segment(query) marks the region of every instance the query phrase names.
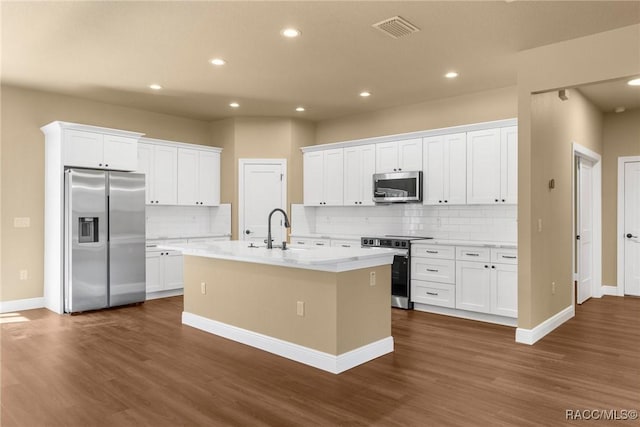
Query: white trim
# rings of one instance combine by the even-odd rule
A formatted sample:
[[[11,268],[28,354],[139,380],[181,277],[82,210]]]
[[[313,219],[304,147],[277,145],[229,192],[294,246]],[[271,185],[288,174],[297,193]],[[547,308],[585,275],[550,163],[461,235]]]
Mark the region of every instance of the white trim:
[[[601,288],[601,295],[620,296],[624,296],[619,293],[620,287],[618,286],[613,286],[603,285]]]
[[[4,313],[15,312],[34,309],[45,308],[45,301],[44,297],[36,297],[38,298],[20,299],[18,300],[0,301],[0,313]]]
[[[300,148],[303,153],[338,148],[345,148],[354,146],[397,141],[407,139],[431,137],[449,134],[506,127],[517,126],[517,118],[500,120],[442,128],[391,135],[352,140],[304,147]]]
[[[51,130],[57,128],[63,130],[67,129],[84,131],[98,133],[122,136],[125,137],[132,137],[136,139],[146,134],[138,132],[109,128],[108,128],[91,125],[73,123],[61,121],[54,121],[40,128],[45,134]]]
[[[182,288],[178,288],[180,289],[167,290],[148,293],[146,293],[146,300],[151,300],[170,297],[182,295],[184,294],[184,289]]]
[[[617,296],[624,296],[625,290],[625,280],[624,239],[624,205],[625,183],[625,164],[628,162],[640,162],[640,156],[628,156],[624,157],[618,157],[618,165],[617,218]]]
[[[141,137],[139,140],[140,143],[167,146],[180,148],[195,149],[220,153],[224,150],[222,148],[203,145],[166,140],[157,139],[145,137]]]
[[[486,313],[475,312],[425,304],[414,302],[414,310],[419,311],[450,316],[455,317],[472,320],[496,324],[513,327],[517,327],[517,318],[513,318]]]
[[[564,323],[575,316],[575,309],[573,304],[572,304],[531,329],[517,328],[516,331],[516,342],[519,343],[531,345],[538,341]]]
[[[394,351],[394,344],[391,336],[339,355],[334,355],[265,335],[210,319],[188,312],[182,312],[182,323],[207,332],[305,364],[331,373],[338,374],[359,365]]]
[[[244,234],[243,230],[245,229],[243,211],[244,213],[244,166],[252,164],[262,164],[281,165],[283,176],[281,181],[282,201],[280,208],[287,212],[287,182],[288,177],[287,164],[287,159],[277,158],[270,159],[246,158],[240,158],[238,161],[238,172],[239,176],[238,185],[238,203],[237,240],[244,240]],[[282,234],[286,240],[286,229],[284,229]],[[289,217],[291,216],[289,211]]]
[[[573,155],[572,158],[572,221],[573,225],[571,231],[572,250],[573,258],[573,267],[572,271],[576,273],[576,255],[575,232],[576,230],[575,217],[576,196],[575,191],[575,158],[580,157],[585,158],[593,162],[592,171],[592,206],[593,234],[592,238],[593,264],[593,268],[592,272],[593,276],[591,295],[597,298],[601,297],[602,279],[602,188],[602,166],[601,155],[573,141],[572,146]],[[575,290],[575,286],[572,286],[572,304],[575,305],[576,299]]]

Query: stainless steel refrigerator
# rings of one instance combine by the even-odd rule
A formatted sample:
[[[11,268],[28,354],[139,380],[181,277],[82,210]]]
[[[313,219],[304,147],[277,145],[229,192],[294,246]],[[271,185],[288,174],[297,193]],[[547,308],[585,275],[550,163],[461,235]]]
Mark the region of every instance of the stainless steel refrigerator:
[[[65,169],[65,207],[64,296],[65,312],[72,313],[145,301],[145,175],[136,173],[80,169]]]

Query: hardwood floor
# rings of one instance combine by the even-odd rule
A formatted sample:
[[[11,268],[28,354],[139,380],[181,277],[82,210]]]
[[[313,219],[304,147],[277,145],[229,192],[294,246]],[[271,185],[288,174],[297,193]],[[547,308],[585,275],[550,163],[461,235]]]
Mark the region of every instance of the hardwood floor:
[[[62,317],[43,309],[21,312],[26,321],[2,324],[1,426],[110,426],[255,425],[288,426],[298,425],[463,426],[554,426],[582,422],[565,420],[565,410],[616,409],[640,410],[640,299],[612,297],[592,300],[577,308],[577,316],[533,346],[515,344],[512,328],[418,312],[393,310],[394,352],[337,376],[181,325],[182,298],[147,301],[144,305]],[[637,421],[608,421],[614,425],[639,425]],[[2,314],[3,321],[17,318]]]

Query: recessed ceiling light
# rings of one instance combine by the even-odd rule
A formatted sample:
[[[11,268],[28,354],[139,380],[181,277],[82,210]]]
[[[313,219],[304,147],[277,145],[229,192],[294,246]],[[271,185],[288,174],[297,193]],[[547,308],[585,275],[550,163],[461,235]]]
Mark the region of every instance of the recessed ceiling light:
[[[634,78],[636,79],[629,80],[627,83],[628,85],[633,86],[640,86],[640,78]]]
[[[301,106],[297,107],[295,110],[298,112],[304,112],[305,110],[305,108]]]
[[[359,95],[362,97],[368,97],[372,94],[370,92],[366,91],[362,91]]]
[[[616,107],[614,111],[616,113],[621,113],[625,111],[626,110],[625,107],[621,106],[620,107]]]
[[[226,64],[226,61],[223,59],[219,58],[215,58],[210,60],[210,63],[217,66],[221,66]]]
[[[458,73],[454,71],[450,71],[445,74],[445,77],[451,79],[456,78],[458,75]]]
[[[161,90],[162,88],[163,87],[158,84],[150,84],[149,87],[150,89],[155,90]]]
[[[228,105],[233,108],[237,108],[241,105],[240,104],[236,102],[232,102]]]
[[[298,37],[301,33],[300,31],[294,28],[286,28],[281,31],[281,34],[285,37],[289,38],[293,38]]]

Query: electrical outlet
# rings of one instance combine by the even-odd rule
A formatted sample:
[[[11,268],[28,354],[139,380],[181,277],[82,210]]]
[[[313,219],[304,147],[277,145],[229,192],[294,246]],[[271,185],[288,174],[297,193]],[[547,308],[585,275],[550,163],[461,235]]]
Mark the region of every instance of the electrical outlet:
[[[27,280],[28,278],[28,270],[24,269],[19,271],[19,277],[21,281]]]
[[[202,294],[206,294],[206,284],[205,282],[201,282],[201,292]]]
[[[14,217],[14,228],[29,228],[30,226],[30,217]]]
[[[538,232],[542,232],[543,225],[542,224],[542,219],[538,219],[537,223],[538,227]]]
[[[377,272],[373,271],[371,272],[370,273],[370,286],[375,286],[376,284],[376,273]]]
[[[302,301],[297,301],[297,315],[300,316],[304,316],[304,302]]]
[[[552,295],[555,295],[556,291],[556,284],[557,283],[553,282],[552,281],[551,286]]]

